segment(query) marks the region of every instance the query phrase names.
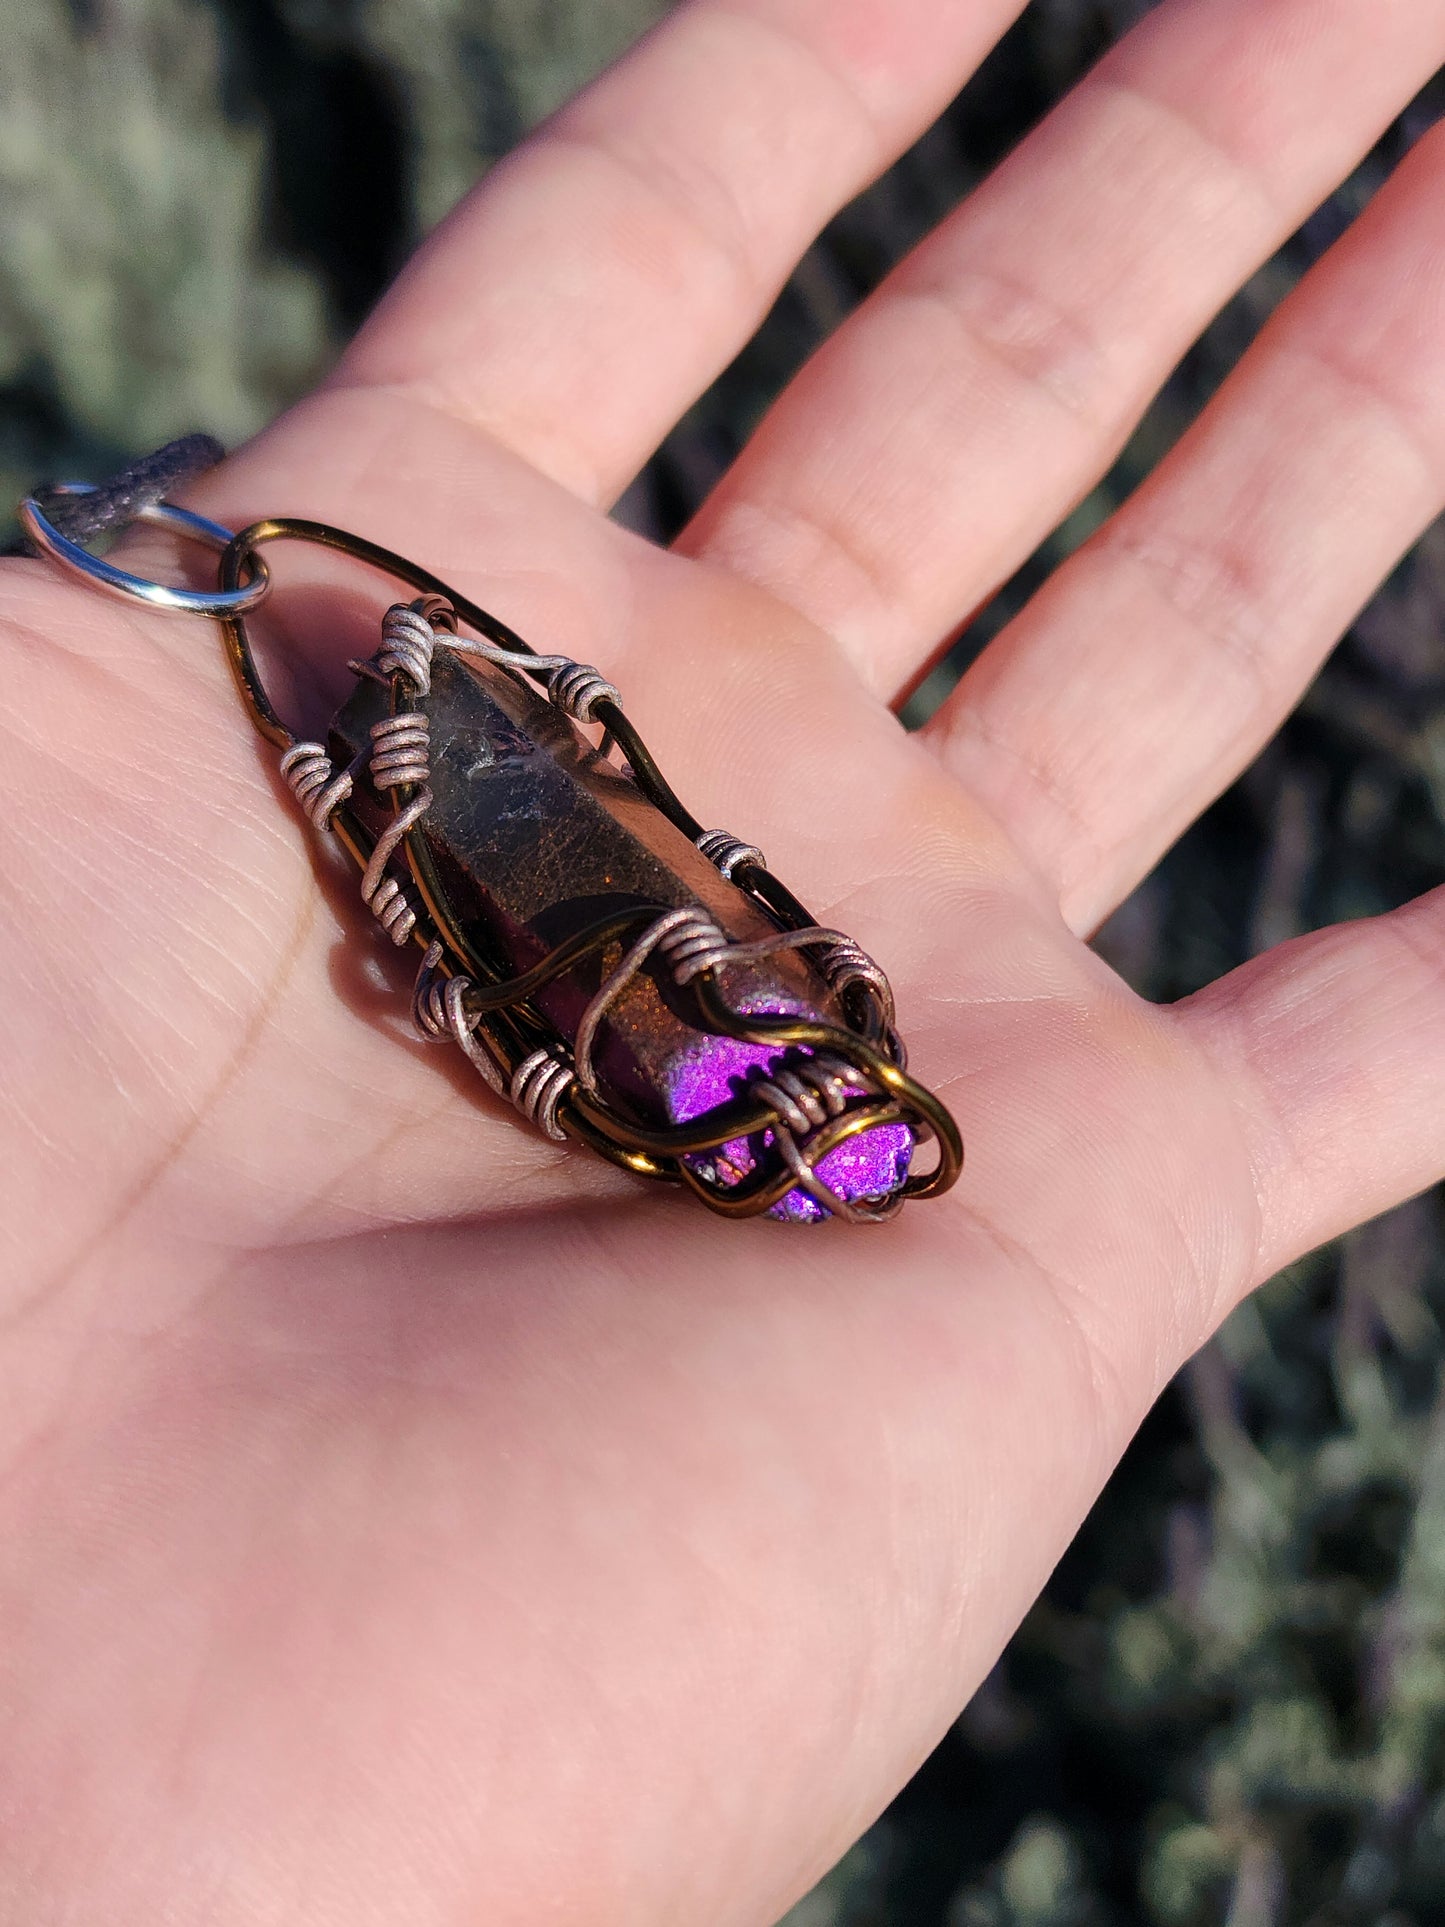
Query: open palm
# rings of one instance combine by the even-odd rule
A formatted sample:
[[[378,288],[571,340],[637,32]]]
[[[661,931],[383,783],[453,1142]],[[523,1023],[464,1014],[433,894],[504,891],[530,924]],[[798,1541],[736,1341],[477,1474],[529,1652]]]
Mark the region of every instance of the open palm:
[[[24,562],[0,575],[4,660],[4,1264],[0,1380],[0,1914],[31,1923],[768,1923],[890,1797],[989,1667],[1162,1383],[1236,1300],[1287,1259],[1445,1172],[1445,899],[1287,947],[1169,1012],[1141,1004],[1082,940],[1265,740],[1345,623],[1445,499],[1445,144],[1432,137],[1289,303],[1188,439],[990,650],[922,736],[906,738],[888,707],[950,632],[1091,485],[1199,326],[1354,162],[1445,54],[1439,0],[1167,0],[827,346],[784,397],[675,554],[651,549],[601,512],[754,324],[814,229],[936,114],[1014,10],[1007,0],[696,0],[487,181],[424,251],[328,384],[195,492],[221,519],[315,515],[410,553],[545,646],[601,664],[691,807],[755,841],[823,920],[850,928],[891,972],[916,1067],[958,1114],[971,1160],[958,1190],[878,1233],[729,1223],[533,1135],[404,1029],[405,993],[346,881],[333,887],[239,710],[206,625],[131,614]],[[386,585],[276,549],[275,620],[317,673],[343,660],[389,598]]]

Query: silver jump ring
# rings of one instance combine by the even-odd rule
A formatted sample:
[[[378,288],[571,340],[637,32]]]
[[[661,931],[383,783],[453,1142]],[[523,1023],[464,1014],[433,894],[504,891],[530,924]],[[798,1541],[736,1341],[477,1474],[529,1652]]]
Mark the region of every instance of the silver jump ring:
[[[270,589],[269,573],[262,557],[253,553],[248,559],[250,580],[233,590],[197,591],[178,588],[129,573],[96,556],[61,533],[48,518],[35,497],[27,495],[18,506],[17,515],[31,549],[118,599],[136,600],[174,612],[213,617],[237,616],[258,606]],[[156,525],[220,553],[234,540],[231,531],[201,515],[164,502],[139,506],[131,519]],[[91,484],[62,482],[48,492],[60,495],[82,495],[96,492]]]

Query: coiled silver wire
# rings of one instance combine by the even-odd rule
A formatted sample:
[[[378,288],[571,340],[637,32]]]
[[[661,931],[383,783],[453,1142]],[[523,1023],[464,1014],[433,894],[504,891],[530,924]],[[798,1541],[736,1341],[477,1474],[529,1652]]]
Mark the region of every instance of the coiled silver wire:
[[[371,748],[370,772],[372,783],[379,790],[427,786],[430,776],[430,738],[428,718],[420,712],[407,711],[384,718],[373,724],[370,732]]]
[[[657,948],[668,964],[675,982],[682,987],[689,985],[699,976],[726,963],[736,950],[711,915],[700,907],[689,906],[670,913],[655,926]]]
[[[431,685],[431,665],[436,642],[436,634],[432,623],[420,609],[408,604],[395,604],[386,611],[382,625],[382,647],[376,659],[376,666],[383,676],[401,675],[419,697],[429,694]]]
[[[807,932],[809,946],[815,949],[818,968],[832,989],[841,994],[854,984],[862,984],[875,995],[882,1013],[884,1028],[891,1031],[895,1022],[895,1003],[891,983],[879,965],[856,941],[841,932]],[[713,830],[697,838],[697,847],[727,879],[732,880],[736,870],[750,863],[764,869],[768,866],[763,851],[724,830]]]
[[[735,870],[748,863],[766,869],[766,857],[760,849],[723,830],[714,830],[705,833],[697,839],[697,846],[703,855],[708,858],[725,878],[732,879]]]
[[[403,887],[396,879],[384,876],[372,885],[369,870],[362,886],[362,898],[377,920],[384,933],[397,948],[404,947],[415,932],[417,921],[416,914]]]
[[[281,773],[308,819],[319,832],[329,829],[332,813],[353,794],[354,777],[351,769],[337,773],[324,747],[317,742],[303,741],[294,744],[282,754],[279,766]]]
[[[576,1080],[573,1070],[550,1048],[542,1048],[532,1053],[517,1066],[511,1081],[510,1097],[517,1110],[547,1136],[556,1141],[565,1141],[567,1135],[558,1122],[557,1111]]]
[[[433,800],[430,790],[425,788],[391,819],[375,846],[362,877],[361,895],[392,942],[399,948],[407,943],[416,929],[417,914],[401,882],[387,874],[388,865],[409,832],[427,811]]]
[[[895,1021],[895,1000],[890,980],[875,960],[852,939],[840,933],[833,933],[832,940],[818,949],[818,968],[835,992],[841,994],[852,985],[861,984],[873,992],[881,1008],[885,1027],[891,1029]]]
[[[397,604],[388,610],[383,620],[383,645],[374,665],[383,676],[402,674],[420,696],[429,693],[434,652],[439,642],[456,652],[525,674],[542,683],[551,702],[575,721],[593,723],[597,705],[604,701],[620,703],[619,690],[594,667],[563,655],[540,655],[505,648],[493,642],[450,634],[438,639],[433,620],[416,604]],[[423,603],[434,603],[436,598],[423,598]]]
[[[440,968],[444,954],[442,942],[434,939],[426,951],[414,985],[412,1005],[413,1024],[425,1039],[454,1042],[496,1093],[507,1096],[507,1088],[501,1068],[477,1037],[478,1017],[468,1012],[465,1001],[472,981],[461,973],[447,977]]]
[[[605,700],[620,705],[619,690],[594,667],[564,657],[524,659],[524,667],[529,660],[532,671],[547,664],[546,685],[549,699],[568,716],[581,723],[593,723],[597,705]]]
[[[858,1068],[836,1054],[821,1051],[808,1058],[796,1058],[765,1073],[760,1069],[754,1073],[749,1091],[772,1108],[783,1125],[796,1136],[804,1136],[843,1113],[851,1097],[869,1088],[867,1079]]]

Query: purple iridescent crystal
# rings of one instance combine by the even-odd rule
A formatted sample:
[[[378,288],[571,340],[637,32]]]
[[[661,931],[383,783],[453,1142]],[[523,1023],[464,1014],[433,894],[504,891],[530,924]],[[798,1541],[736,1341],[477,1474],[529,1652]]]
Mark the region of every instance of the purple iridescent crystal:
[[[567,719],[520,679],[442,650],[433,661],[427,707],[431,733],[430,805],[416,830],[453,921],[475,953],[502,977],[522,975],[564,943],[618,912],[663,913],[682,906],[701,906],[729,940],[744,945],[775,934],[775,925],[646,798],[634,781],[590,744]],[[656,1124],[687,1122],[739,1095],[749,1072],[778,1064],[775,1051],[705,1030],[693,994],[675,985],[657,957],[611,1001],[592,1058],[607,1101]],[[840,1000],[800,954],[788,953],[733,964],[726,972],[725,994],[745,1013],[804,1016],[843,1024]],[[905,1182],[914,1143],[910,1128],[901,1123],[861,1130],[819,1162],[818,1175],[845,1200],[885,1199]],[[530,1003],[566,1045],[573,1044],[586,1009],[626,947],[621,937],[602,954],[591,954],[533,995]],[[367,747],[370,729],[390,707],[387,689],[365,678],[332,725],[329,749],[335,768],[349,768]],[[727,1185],[744,1178],[770,1143],[766,1133],[691,1162]],[[357,785],[351,808],[374,836],[391,819],[392,803],[363,778]],[[774,1216],[807,1223],[830,1215],[810,1195],[795,1188],[774,1209]]]
[[[672,1122],[687,1122],[743,1093],[752,1072],[774,1070],[780,1060],[769,1047],[720,1036],[699,1035],[694,1045],[675,1064],[668,1086],[668,1111]],[[846,1201],[882,1200],[899,1191],[908,1176],[914,1145],[913,1133],[902,1122],[877,1126],[854,1135],[820,1160],[815,1170],[823,1183]],[[723,1184],[739,1182],[755,1166],[755,1153],[748,1139],[732,1141],[706,1162]],[[792,1222],[819,1222],[830,1215],[820,1203],[801,1189],[793,1189],[768,1214]],[[774,1003],[765,1010],[750,998],[743,1004],[749,1014],[807,1015],[802,1003]],[[763,1147],[771,1143],[771,1134],[763,1134]]]

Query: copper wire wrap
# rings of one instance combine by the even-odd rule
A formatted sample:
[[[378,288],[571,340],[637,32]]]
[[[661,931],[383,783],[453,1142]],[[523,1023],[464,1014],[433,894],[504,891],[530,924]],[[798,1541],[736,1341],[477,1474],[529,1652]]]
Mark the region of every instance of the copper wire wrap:
[[[281,751],[281,773],[310,824],[338,839],[361,871],[361,894],[393,943],[418,942],[424,952],[412,995],[412,1016],[422,1037],[456,1045],[486,1083],[550,1140],[575,1139],[636,1175],[683,1185],[724,1217],[757,1216],[801,1192],[844,1223],[881,1222],[906,1200],[937,1196],[954,1184],[963,1163],[958,1128],[940,1100],[908,1074],[886,973],[849,935],[819,925],[770,870],[760,848],[727,831],[705,829],[681,803],[623,710],[617,687],[593,667],[565,656],[536,654],[506,625],[416,564],[346,532],[295,518],[256,522],[233,539],[220,564],[222,591],[254,578],[263,545],[283,538],[333,548],[410,586],[416,599],[386,609],[376,656],[352,668],[390,691],[391,705],[353,767],[338,772],[321,743],[296,742],[271,704],[251,653],[244,611],[221,619],[237,685],[259,731]],[[438,647],[530,680],[575,724],[597,727],[636,788],[775,926],[766,938],[735,943],[701,905],[613,910],[519,976],[509,977],[457,929],[417,831],[432,803],[430,730],[425,712]],[[755,1045],[762,1061],[716,1109],[682,1123],[651,1122],[606,1089],[596,1067],[598,1037],[624,988],[646,969],[691,1000],[698,1030]],[[905,1169],[887,1196],[844,1199],[817,1174],[831,1152],[862,1132],[900,1124],[938,1153],[931,1169]],[[728,1001],[732,966],[787,950],[799,951],[837,1000],[843,1019],[744,1012]],[[605,954],[608,971],[580,1018],[572,1048],[544,1021],[533,998],[545,985]],[[381,833],[355,807],[361,781],[392,806]],[[723,1151],[742,1140],[752,1146],[753,1166],[741,1172]]]

